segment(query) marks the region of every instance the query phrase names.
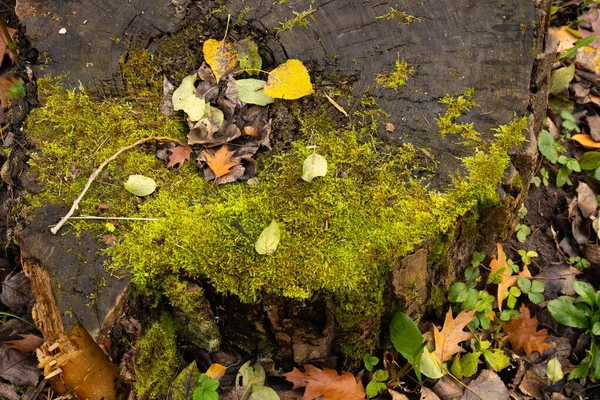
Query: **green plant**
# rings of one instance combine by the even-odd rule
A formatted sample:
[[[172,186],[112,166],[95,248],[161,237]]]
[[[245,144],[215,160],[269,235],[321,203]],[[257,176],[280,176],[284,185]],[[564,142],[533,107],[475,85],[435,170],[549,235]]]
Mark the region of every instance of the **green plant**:
[[[366,354],[363,359],[365,367],[365,369],[372,372],[374,368],[379,362],[379,358],[377,357],[371,356],[370,354]]]
[[[518,224],[515,229],[517,240],[521,243],[525,242],[526,241],[528,236],[531,234],[531,230],[527,225],[523,224]]]
[[[588,37],[580,39],[575,42],[573,47],[567,50],[566,52],[556,58],[559,60],[566,58],[570,58],[574,56],[579,48],[586,46],[592,43],[597,39],[597,35],[593,35]]]
[[[366,389],[366,393],[369,398],[372,398],[377,396],[384,391],[387,387],[385,382],[389,379],[389,373],[385,370],[377,370],[373,375],[372,380],[367,384]]]
[[[193,395],[193,400],[217,400],[218,398],[217,390],[219,386],[219,381],[213,378],[209,377],[204,373],[199,376],[198,381],[198,387],[194,390]]]
[[[580,129],[577,124],[575,118],[572,113],[567,110],[563,110],[559,113],[563,121],[561,125],[563,129],[562,132],[567,138],[570,138],[573,132],[580,133]]]
[[[587,355],[578,367],[577,367],[569,374],[568,378],[571,379],[581,378],[585,380],[587,376],[594,382],[600,379],[600,291],[595,291],[592,286],[584,282],[577,281],[572,283],[572,287],[579,296],[576,298],[566,296],[562,296],[549,302],[547,307],[555,320],[564,325],[575,328],[583,329],[591,338],[590,348]]]
[[[521,257],[521,259],[524,265],[530,265],[532,262],[532,258],[534,258],[538,256],[538,252],[532,251],[518,250],[518,253]]]
[[[539,172],[541,177],[542,178],[535,176],[532,180],[532,181],[536,187],[539,187],[541,183],[542,184],[546,187],[547,187],[549,183],[548,179],[549,179],[548,171],[545,168],[541,168]]]
[[[11,99],[19,99],[25,97],[26,93],[25,92],[24,82],[23,79],[20,79],[15,82],[9,87],[8,91],[5,92],[6,96]]]
[[[590,266],[590,262],[586,259],[582,257],[578,256],[574,257],[569,257],[568,262],[574,267],[581,271],[582,271]]]
[[[578,160],[574,158],[570,158],[563,155],[558,157],[558,163],[562,165],[557,175],[557,180],[556,182],[558,187],[562,187],[565,183],[569,185],[573,185],[569,178],[570,172],[581,172],[581,169]]]
[[[536,280],[520,277],[517,279],[517,283],[522,293],[527,294],[528,298],[533,304],[537,304],[544,300],[544,296],[543,293],[545,288],[543,283]]]

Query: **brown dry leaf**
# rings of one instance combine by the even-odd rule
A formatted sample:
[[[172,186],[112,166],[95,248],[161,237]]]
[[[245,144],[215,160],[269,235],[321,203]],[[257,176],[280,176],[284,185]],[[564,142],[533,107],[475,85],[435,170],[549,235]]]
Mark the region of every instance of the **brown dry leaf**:
[[[552,347],[553,345],[544,342],[547,336],[547,329],[537,330],[538,324],[537,317],[531,318],[529,309],[522,303],[520,310],[520,317],[509,322],[504,323],[504,329],[514,352],[518,354],[523,355],[523,349],[529,358],[533,352],[537,351],[541,354],[544,350]]]
[[[3,34],[0,34],[0,66],[2,65],[2,61],[4,57],[5,54],[8,54],[11,60],[14,62],[14,56],[10,50],[8,49],[6,41]],[[7,29],[11,39],[14,39],[14,36],[17,30],[9,27]]]
[[[9,78],[1,77],[0,78],[0,106],[2,109],[6,109],[10,105],[10,101],[8,97],[6,96],[6,92],[9,91],[10,87],[18,80],[14,77],[12,76],[7,77]]]
[[[210,39],[204,42],[203,47],[204,58],[206,62],[210,67],[214,74],[217,82],[221,79],[220,78],[226,75],[234,69],[238,62],[238,56],[236,48],[233,44],[222,41],[218,41],[214,39]]]
[[[465,351],[458,343],[472,338],[473,334],[469,332],[464,332],[463,329],[471,322],[476,311],[475,309],[468,311],[464,310],[459,313],[455,319],[452,318],[452,312],[450,308],[446,315],[445,322],[440,332],[434,324],[433,328],[435,347],[434,355],[440,363],[450,360],[454,354]]]
[[[395,131],[395,126],[391,123],[387,122],[389,123],[386,123],[385,128],[386,131],[392,133]]]
[[[294,384],[293,389],[304,387],[306,388],[303,398],[305,400],[312,400],[322,395],[324,400],[363,400],[366,394],[363,385],[361,381],[356,382],[355,377],[349,372],[343,371],[341,376],[333,369],[325,368],[322,370],[309,364],[304,365],[305,372],[302,372],[295,367],[292,372],[283,374],[287,380]]]
[[[600,149],[600,142],[595,142],[591,136],[592,135],[585,134],[577,134],[573,136],[572,135],[571,139],[577,142],[585,148],[588,149]]]
[[[224,375],[227,369],[227,367],[217,363],[212,363],[208,369],[205,373],[208,377],[218,380],[222,380],[221,379]]]
[[[178,165],[177,169],[181,168],[186,160],[189,160],[192,152],[192,148],[187,145],[180,145],[168,151],[172,154],[169,157],[169,161],[166,167],[173,167]]]
[[[19,339],[7,340],[4,343],[8,344],[12,348],[20,351],[24,353],[27,353],[35,351],[38,348],[44,343],[44,339],[38,336],[29,334],[18,334]]]
[[[214,155],[205,150],[201,153],[206,157],[206,162],[214,174],[215,176],[215,180],[217,180],[221,177],[229,173],[231,168],[237,165],[239,165],[242,163],[232,161],[231,158],[234,155],[235,151],[230,151],[227,145],[223,145],[219,150],[214,153]]]
[[[516,285],[518,276],[511,276],[509,273],[509,267],[506,260],[506,257],[503,251],[502,244],[498,242],[497,247],[497,256],[491,260],[490,267],[493,273],[497,273],[502,267],[504,270],[500,275],[502,279],[498,285],[497,296],[498,307],[499,311],[502,311],[502,304],[506,293],[508,289],[512,286]]]

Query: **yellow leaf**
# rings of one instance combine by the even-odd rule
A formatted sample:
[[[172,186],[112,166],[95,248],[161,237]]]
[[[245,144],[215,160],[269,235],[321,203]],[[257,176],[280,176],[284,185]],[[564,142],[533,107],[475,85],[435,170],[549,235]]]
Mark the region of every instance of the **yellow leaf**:
[[[218,41],[214,39],[210,39],[204,42],[203,47],[204,59],[210,67],[214,74],[217,81],[218,82],[222,76],[226,75],[234,69],[238,62],[238,55],[235,47],[233,44],[222,41]]]
[[[212,363],[208,369],[205,373],[205,375],[209,377],[214,379],[219,380],[223,377],[227,369],[227,367],[217,363]]]
[[[567,50],[573,47],[575,43],[579,38],[570,31],[567,26],[563,26],[558,29],[550,28],[549,33],[553,35],[559,39],[559,45],[557,51],[559,53],[563,51]]]
[[[313,93],[313,87],[310,81],[310,77],[306,68],[301,61],[295,59],[291,59],[277,67],[269,73],[268,81],[263,90],[265,94],[274,98],[278,98],[292,100],[300,98],[309,95]]]
[[[600,149],[600,142],[598,142],[594,141],[590,135],[586,134],[577,134],[573,136],[572,135],[571,139],[577,142],[585,148],[588,149]]]

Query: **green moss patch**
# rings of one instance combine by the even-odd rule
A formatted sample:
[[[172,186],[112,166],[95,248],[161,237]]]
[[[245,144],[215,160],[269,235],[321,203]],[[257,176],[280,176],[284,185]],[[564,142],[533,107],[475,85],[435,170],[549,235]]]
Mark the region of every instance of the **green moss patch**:
[[[438,237],[452,227],[456,220],[479,203],[490,205],[498,201],[495,190],[509,161],[508,150],[523,141],[524,117],[499,128],[487,151],[478,151],[464,162],[468,173],[454,180],[452,188],[443,193],[429,188],[425,183],[413,177],[419,169],[414,147],[408,145],[392,150],[383,150],[375,135],[377,123],[354,124],[339,128],[329,118],[327,112],[318,109],[299,113],[301,129],[290,150],[282,154],[264,153],[258,157],[258,186],[241,182],[215,187],[204,180],[191,162],[178,170],[170,170],[155,155],[154,146],[128,151],[106,168],[80,204],[79,215],[92,215],[100,201],[109,206],[104,215],[132,217],[153,217],[159,220],[115,223],[117,243],[108,250],[111,269],[128,268],[134,284],[141,290],[162,290],[167,277],[177,275],[209,281],[219,292],[237,295],[244,302],[257,301],[263,293],[304,300],[317,292],[325,292],[337,305],[334,311],[341,327],[349,327],[382,312],[384,283],[394,261],[418,248],[424,241]],[[79,194],[92,171],[119,148],[147,136],[168,136],[185,141],[187,131],[180,117],[164,117],[159,112],[160,86],[144,90],[144,99],[136,100],[135,92],[123,99],[96,100],[83,92],[67,92],[56,81],[44,81],[40,83],[42,106],[31,114],[25,130],[39,152],[32,155],[30,169],[45,185],[42,193],[28,197],[33,208],[51,202],[68,206]],[[317,151],[328,160],[328,175],[308,183],[301,179],[303,161],[314,150],[309,146],[317,146]],[[273,255],[259,255],[253,246],[261,232],[275,218],[282,231],[279,246]],[[152,177],[160,186],[155,193],[142,199],[129,194],[121,185],[131,173]],[[136,79],[161,82],[152,68],[140,68],[133,64]],[[92,221],[71,221],[76,229],[95,230],[101,236],[104,224]],[[463,110],[472,104],[469,94],[456,109]]]

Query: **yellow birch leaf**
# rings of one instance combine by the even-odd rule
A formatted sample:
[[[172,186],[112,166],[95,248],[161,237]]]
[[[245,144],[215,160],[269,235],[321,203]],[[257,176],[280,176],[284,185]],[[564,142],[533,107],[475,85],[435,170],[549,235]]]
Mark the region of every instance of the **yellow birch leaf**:
[[[208,369],[205,373],[205,375],[209,377],[214,379],[219,380],[223,377],[227,369],[227,367],[217,363],[212,363]]]
[[[214,74],[217,81],[218,82],[222,76],[226,75],[234,69],[238,62],[238,54],[234,45],[230,43],[224,43],[224,41],[218,41],[214,39],[210,39],[204,42],[203,47],[204,59],[210,67]]]
[[[268,80],[263,90],[266,95],[276,98],[291,100],[297,99],[309,95],[313,93],[313,87],[310,81],[310,77],[306,68],[301,61],[294,59],[290,59],[277,67],[269,73]]]

